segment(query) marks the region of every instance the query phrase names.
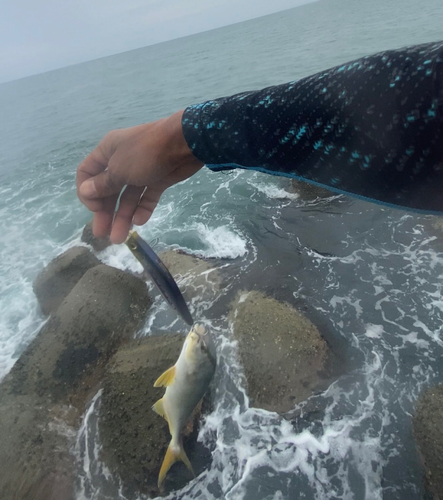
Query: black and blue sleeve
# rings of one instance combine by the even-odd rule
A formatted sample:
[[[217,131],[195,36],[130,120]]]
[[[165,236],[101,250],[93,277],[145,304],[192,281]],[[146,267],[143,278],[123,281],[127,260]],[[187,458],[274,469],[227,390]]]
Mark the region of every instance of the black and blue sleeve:
[[[193,153],[212,170],[242,168],[302,179],[342,192],[386,204],[434,213],[443,212],[443,42],[436,42],[371,55],[321,72],[301,80],[192,105],[185,110],[182,121],[185,138]]]

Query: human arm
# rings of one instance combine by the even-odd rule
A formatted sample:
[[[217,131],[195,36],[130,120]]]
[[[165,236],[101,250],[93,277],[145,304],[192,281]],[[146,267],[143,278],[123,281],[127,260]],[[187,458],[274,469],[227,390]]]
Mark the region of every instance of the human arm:
[[[432,212],[443,212],[443,42],[437,42],[371,55],[330,69],[298,81],[190,106],[183,115],[183,128],[185,137],[194,154],[214,170],[229,168],[242,168],[302,179],[352,195],[387,204]]]
[[[132,221],[141,224],[148,220],[162,193],[168,187],[192,175],[205,164],[212,169],[243,168],[303,179],[363,198],[397,206],[439,213],[443,212],[443,57],[443,42],[437,42],[368,56],[330,69],[298,81],[193,105],[167,119],[136,127],[110,132],[78,168],[77,187],[80,199],[94,212],[94,232],[98,237],[108,234],[112,225],[111,240],[116,243],[124,241]],[[128,185],[114,219],[117,197],[124,185]]]

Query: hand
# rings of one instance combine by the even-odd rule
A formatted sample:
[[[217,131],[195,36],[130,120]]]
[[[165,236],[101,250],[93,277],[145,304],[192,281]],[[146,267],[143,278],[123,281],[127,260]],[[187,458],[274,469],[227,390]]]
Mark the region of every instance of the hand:
[[[79,166],[77,172],[77,196],[94,213],[93,224],[93,234],[98,237],[104,237],[110,234],[110,240],[114,243],[124,243],[132,224],[141,225],[149,220],[164,190],[176,183],[184,180],[196,173],[203,165],[191,152],[184,138],[181,124],[182,110],[168,118],[130,128],[111,131],[104,137],[95,150],[91,152]],[[116,213],[116,204],[124,185],[128,185],[121,197],[119,206]]]

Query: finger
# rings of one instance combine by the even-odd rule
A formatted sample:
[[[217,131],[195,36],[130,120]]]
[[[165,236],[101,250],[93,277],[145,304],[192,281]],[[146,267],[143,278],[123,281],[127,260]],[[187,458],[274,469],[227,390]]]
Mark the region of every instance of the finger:
[[[87,156],[77,169],[76,178],[76,183],[77,195],[82,203],[86,205],[91,211],[95,212],[103,210],[103,204],[101,200],[93,200],[83,196],[83,192],[85,191],[85,187],[81,188],[85,182],[94,177],[105,170],[107,165],[107,160],[103,157],[98,149],[97,149]]]
[[[133,217],[133,223],[137,225],[142,225],[146,223],[151,217],[153,212],[157,205],[163,191],[158,191],[146,190],[142,197],[136,210]]]
[[[83,200],[85,204],[89,203],[93,200],[106,198],[120,193],[125,184],[120,180],[109,170],[105,170],[97,175],[86,180],[80,185],[79,191],[81,199]]]
[[[94,177],[105,170],[106,170],[107,166],[107,160],[101,152],[100,148],[97,148],[93,151],[82,161],[77,170],[76,178],[76,182],[77,192],[80,192],[80,187],[84,182],[92,177]]]
[[[103,200],[82,200],[79,195],[79,197],[82,202],[91,212],[95,212],[96,213],[104,210],[104,207]]]
[[[119,207],[115,216],[110,237],[112,243],[123,243],[125,240],[131,227],[134,213],[139,203],[141,195],[142,195],[145,187],[128,186],[123,193],[120,199]]]
[[[113,196],[101,201],[103,205],[103,210],[98,211],[94,214],[93,223],[93,234],[98,238],[103,238],[109,235],[111,231],[118,195]]]

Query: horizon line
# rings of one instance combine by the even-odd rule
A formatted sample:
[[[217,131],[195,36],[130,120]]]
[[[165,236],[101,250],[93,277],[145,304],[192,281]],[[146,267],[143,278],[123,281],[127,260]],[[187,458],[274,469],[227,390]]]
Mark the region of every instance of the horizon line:
[[[145,45],[102,56],[65,65],[20,77],[9,80],[0,81],[0,85],[7,84],[29,78],[43,75],[71,67],[96,61],[131,52],[153,46],[163,44],[190,37],[226,28],[226,27],[249,22],[265,17],[279,14],[279,13],[299,8],[314,3],[321,1],[322,0],[305,0],[302,4],[270,13],[253,17],[240,21],[238,21],[214,28],[209,29],[161,41],[155,42]]]

